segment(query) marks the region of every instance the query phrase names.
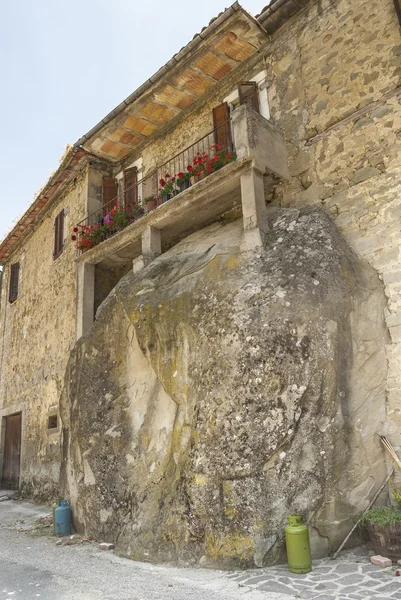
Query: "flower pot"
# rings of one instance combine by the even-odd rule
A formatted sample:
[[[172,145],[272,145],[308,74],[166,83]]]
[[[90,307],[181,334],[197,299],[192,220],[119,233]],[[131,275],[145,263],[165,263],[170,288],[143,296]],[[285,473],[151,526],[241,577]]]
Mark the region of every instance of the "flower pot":
[[[206,173],[203,171],[198,174],[191,176],[190,180],[191,184],[192,185],[193,185],[206,177]]]
[[[158,197],[157,200],[157,206],[160,206],[161,205],[163,201],[162,202],[162,197]]]
[[[146,203],[146,211],[149,212],[154,209],[156,208],[156,200],[148,200]]]
[[[401,522],[397,522],[385,525],[373,524],[368,522],[367,527],[371,541],[373,545],[375,553],[389,558],[396,562],[401,558]]]
[[[174,195],[175,194],[162,194],[161,198],[161,202],[164,203],[171,199]]]
[[[190,186],[191,185],[189,180],[183,180],[179,185],[179,192],[181,192],[189,188]]]

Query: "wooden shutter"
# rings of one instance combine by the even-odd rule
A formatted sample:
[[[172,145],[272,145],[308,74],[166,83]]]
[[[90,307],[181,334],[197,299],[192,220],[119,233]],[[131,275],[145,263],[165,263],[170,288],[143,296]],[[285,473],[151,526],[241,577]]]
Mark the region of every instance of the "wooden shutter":
[[[9,302],[12,303],[18,298],[19,284],[19,280],[20,262],[11,265],[10,272],[9,296]]]
[[[54,223],[54,247],[53,258],[55,259],[60,256],[64,249],[64,208],[57,216]]]
[[[229,108],[227,103],[223,103],[213,109],[213,122],[215,133],[215,143],[217,144],[221,143],[225,148],[229,149],[231,146],[231,133],[229,120],[230,118]]]
[[[258,87],[256,82],[240,82],[238,88],[240,105],[244,104],[248,104],[250,108],[254,109],[257,112],[259,112],[259,100]]]
[[[9,489],[18,489],[19,485],[20,463],[21,439],[21,413],[5,417],[5,435],[3,459],[3,465],[1,481],[2,487]]]
[[[133,213],[133,207],[137,206],[138,195],[138,188],[137,184],[138,180],[137,173],[137,168],[133,167],[124,171],[124,205],[127,213]]]
[[[103,179],[102,193],[103,195],[103,203],[104,215],[108,212],[116,205],[118,198],[118,187],[116,179],[113,177],[108,177],[104,176]]]

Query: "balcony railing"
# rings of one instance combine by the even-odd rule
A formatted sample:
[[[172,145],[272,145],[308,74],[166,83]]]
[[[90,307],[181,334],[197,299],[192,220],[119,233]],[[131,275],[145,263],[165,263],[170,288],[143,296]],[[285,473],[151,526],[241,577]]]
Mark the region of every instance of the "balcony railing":
[[[231,122],[227,121],[160,166],[151,174],[124,190],[109,202],[91,214],[74,228],[72,239],[76,242],[76,247],[79,253],[85,252],[118,233],[132,223],[184,191],[202,179],[222,168],[229,163],[237,160],[231,134]]]

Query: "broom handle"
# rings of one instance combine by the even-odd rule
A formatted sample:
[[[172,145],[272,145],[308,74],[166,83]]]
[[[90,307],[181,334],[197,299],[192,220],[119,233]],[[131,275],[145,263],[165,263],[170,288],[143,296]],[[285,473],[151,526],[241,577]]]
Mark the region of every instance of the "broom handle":
[[[373,505],[384,488],[388,483],[394,472],[394,468],[392,470],[384,482],[381,486],[368,506],[350,531],[349,533],[332,557],[333,561],[335,559],[346,543],[358,525],[360,521],[363,516]]]

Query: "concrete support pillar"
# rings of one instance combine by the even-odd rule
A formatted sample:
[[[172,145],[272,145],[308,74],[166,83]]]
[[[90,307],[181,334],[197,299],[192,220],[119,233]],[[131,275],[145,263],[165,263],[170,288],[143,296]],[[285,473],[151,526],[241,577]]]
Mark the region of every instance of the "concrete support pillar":
[[[148,226],[145,230],[142,235],[142,254],[146,263],[150,262],[154,259],[161,254],[161,231],[150,226]]]
[[[142,255],[133,260],[133,272],[136,273],[140,271],[148,264],[161,254],[161,231],[150,226],[148,226],[142,234]]]
[[[77,323],[76,332],[77,340],[81,338],[90,328],[94,320],[94,307],[95,285],[95,265],[86,263],[81,263],[78,265],[77,278]]]
[[[254,169],[252,169],[241,175],[240,179],[244,230],[244,236],[242,245],[244,250],[252,249],[263,245],[263,234],[267,228],[266,210],[264,188],[263,175]]]

